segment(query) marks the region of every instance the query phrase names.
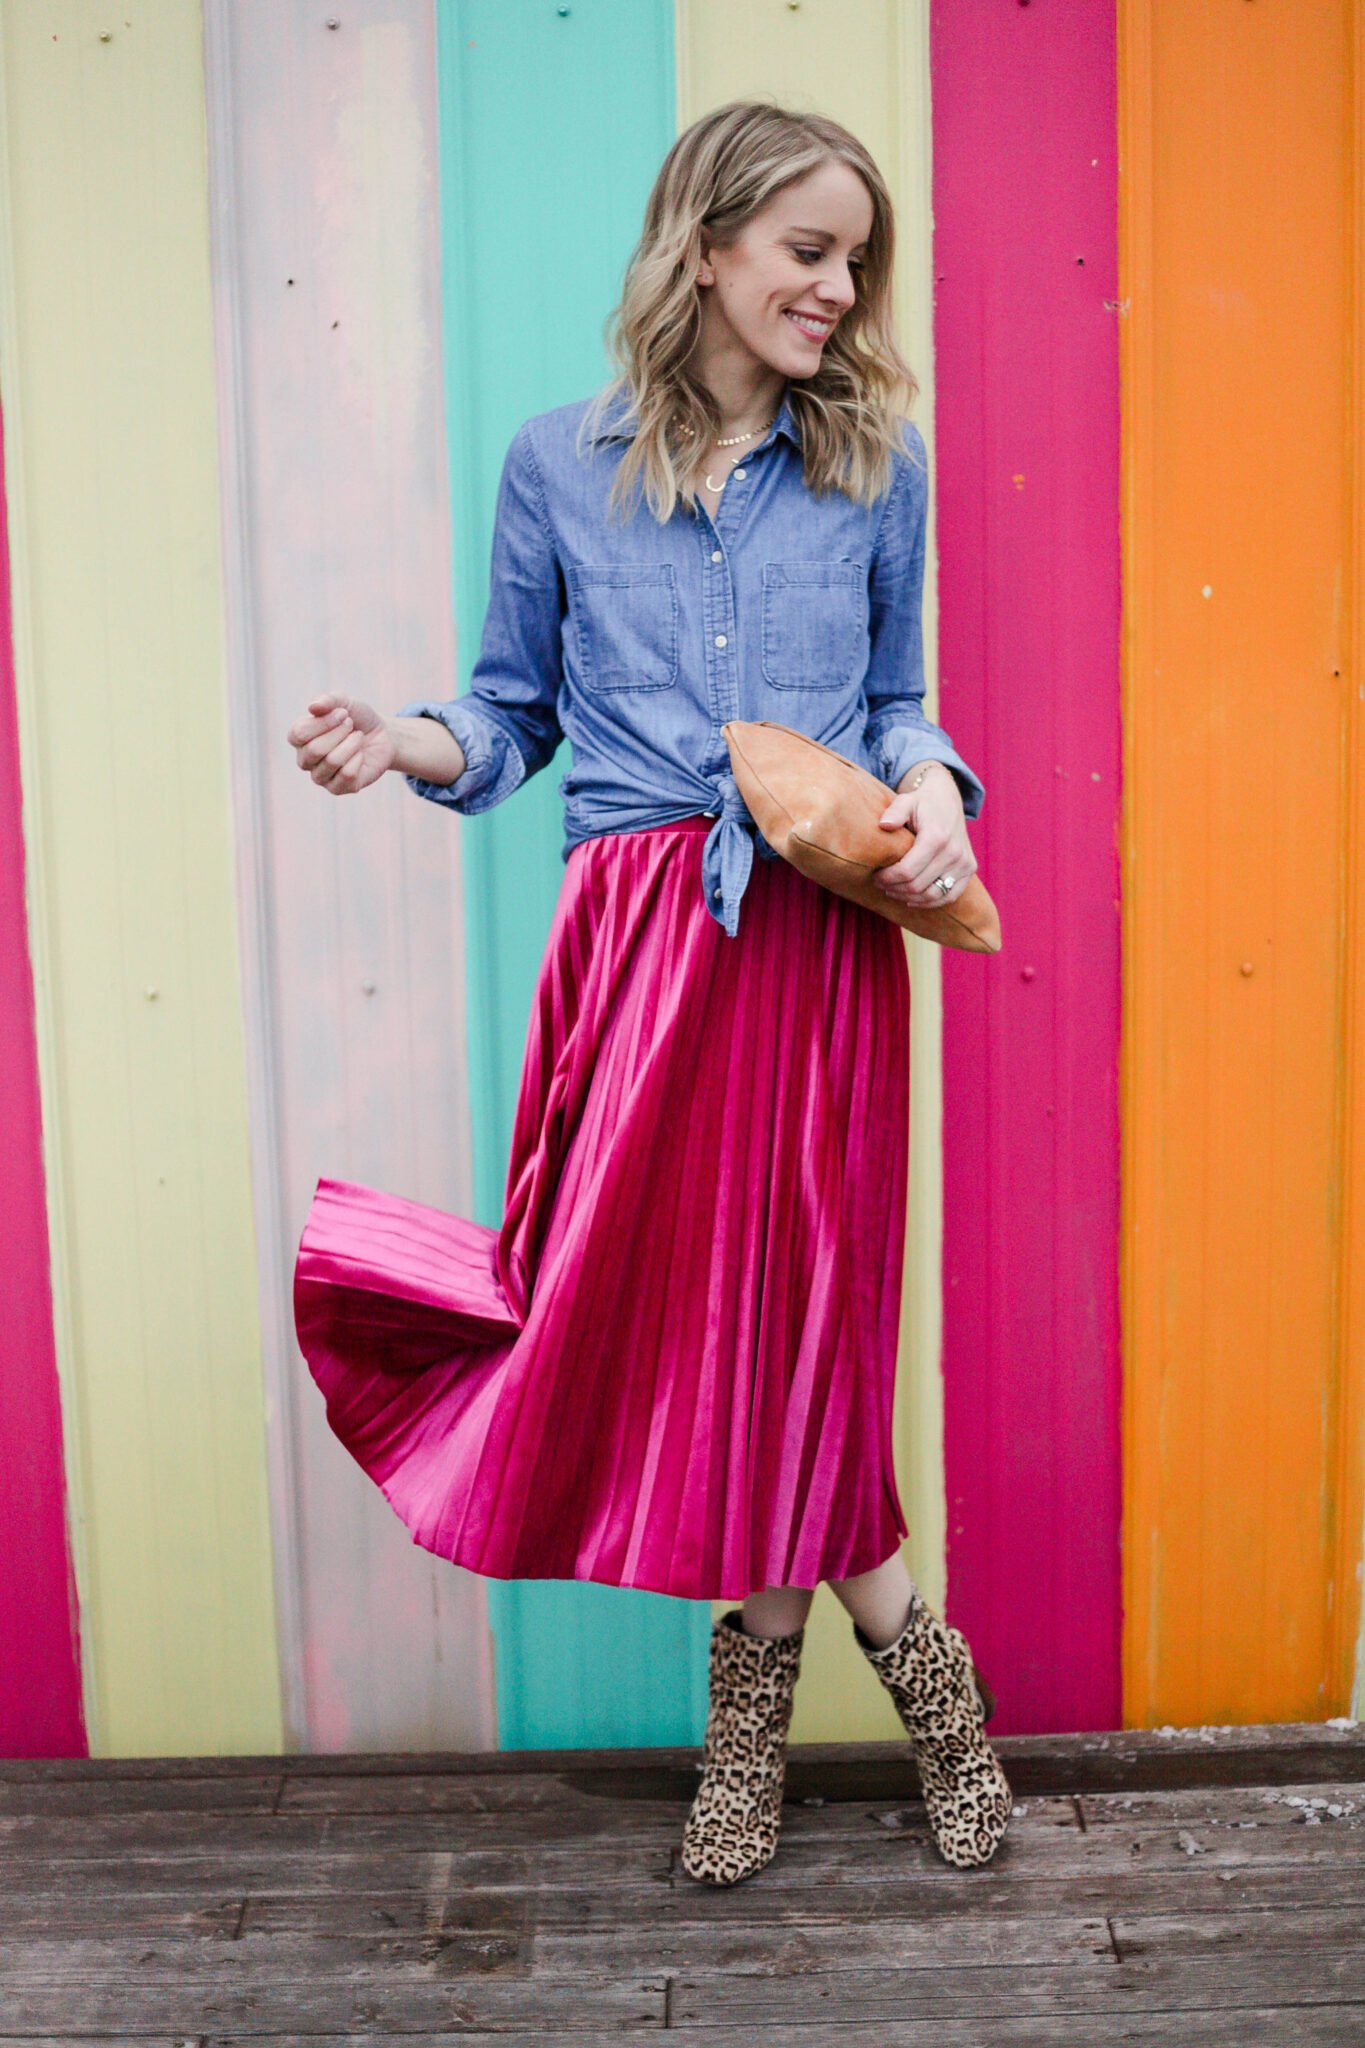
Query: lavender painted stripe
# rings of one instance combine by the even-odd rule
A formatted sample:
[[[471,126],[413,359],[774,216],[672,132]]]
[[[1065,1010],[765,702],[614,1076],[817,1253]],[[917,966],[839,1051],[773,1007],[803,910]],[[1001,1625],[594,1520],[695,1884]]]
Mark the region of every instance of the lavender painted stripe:
[[[214,0],[207,22],[227,538],[230,722],[242,741],[234,753],[257,1228],[263,1271],[270,1472],[288,1723],[297,1746],[315,1750],[486,1748],[495,1742],[491,1640],[480,1582],[415,1554],[382,1502],[344,1467],[293,1339],[290,1268],[320,1175],[352,1175],[455,1212],[469,1206],[471,1166],[463,1005],[461,839],[392,781],[340,803],[299,776],[285,730],[315,693],[351,692],[388,709],[456,674],[441,370],[435,14],[428,0],[370,0],[329,34],[324,17],[262,0]],[[369,1245],[377,1271],[392,1251],[379,1239]]]
[[[1078,0],[1069,9],[983,8],[973,0],[936,0],[932,14],[941,718],[982,774],[989,797],[972,841],[1001,910],[1005,949],[996,961],[944,958],[944,1341],[948,1604],[1000,1695],[999,1731],[1116,1727],[1121,1720],[1117,1073],[1120,983],[1117,839],[1120,755],[1115,26],[1111,0]]]

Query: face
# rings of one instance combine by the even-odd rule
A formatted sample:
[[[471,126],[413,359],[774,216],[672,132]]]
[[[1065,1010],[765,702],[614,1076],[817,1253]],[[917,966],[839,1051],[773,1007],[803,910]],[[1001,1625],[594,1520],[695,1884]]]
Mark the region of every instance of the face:
[[[873,200],[859,175],[848,164],[830,161],[780,191],[747,225],[735,246],[722,250],[706,244],[698,275],[703,311],[703,346],[745,353],[790,379],[815,375],[829,334],[856,300],[855,281],[873,226]]]

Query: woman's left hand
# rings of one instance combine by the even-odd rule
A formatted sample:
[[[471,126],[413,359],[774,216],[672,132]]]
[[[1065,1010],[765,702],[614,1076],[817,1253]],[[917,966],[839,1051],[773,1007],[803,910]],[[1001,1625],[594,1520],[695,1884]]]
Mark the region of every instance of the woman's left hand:
[[[955,776],[944,764],[935,761],[916,790],[899,789],[878,820],[883,828],[906,826],[915,833],[915,845],[898,860],[877,870],[872,880],[907,907],[929,909],[957,900],[978,868],[967,833],[962,798]],[[933,886],[937,878],[946,873],[953,877],[953,889],[946,891]],[[903,780],[914,781],[922,764],[916,764]]]

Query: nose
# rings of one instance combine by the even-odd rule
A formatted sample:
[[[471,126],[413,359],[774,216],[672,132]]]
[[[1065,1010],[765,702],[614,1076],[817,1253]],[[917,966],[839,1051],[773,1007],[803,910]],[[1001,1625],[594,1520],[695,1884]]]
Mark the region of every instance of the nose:
[[[843,312],[855,302],[856,290],[852,279],[846,270],[840,275],[837,271],[818,280],[817,297],[821,305],[832,314]]]

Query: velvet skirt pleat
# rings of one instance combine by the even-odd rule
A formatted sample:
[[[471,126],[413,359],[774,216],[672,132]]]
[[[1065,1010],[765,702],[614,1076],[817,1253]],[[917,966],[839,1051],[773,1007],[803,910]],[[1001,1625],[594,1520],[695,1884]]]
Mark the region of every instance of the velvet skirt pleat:
[[[348,1181],[319,1180],[299,1245],[294,1281],[296,1333],[334,1432],[426,1550],[493,1578],[584,1579],[690,1597],[739,1599],[768,1585],[808,1586],[875,1568],[907,1532],[893,1470],[892,1423],[907,1192],[910,983],[903,934],[893,923],[828,892],[779,860],[756,859],[734,939],[706,911],[699,878],[705,818],[582,841],[570,852],[531,1011],[501,1226],[497,1230]]]

